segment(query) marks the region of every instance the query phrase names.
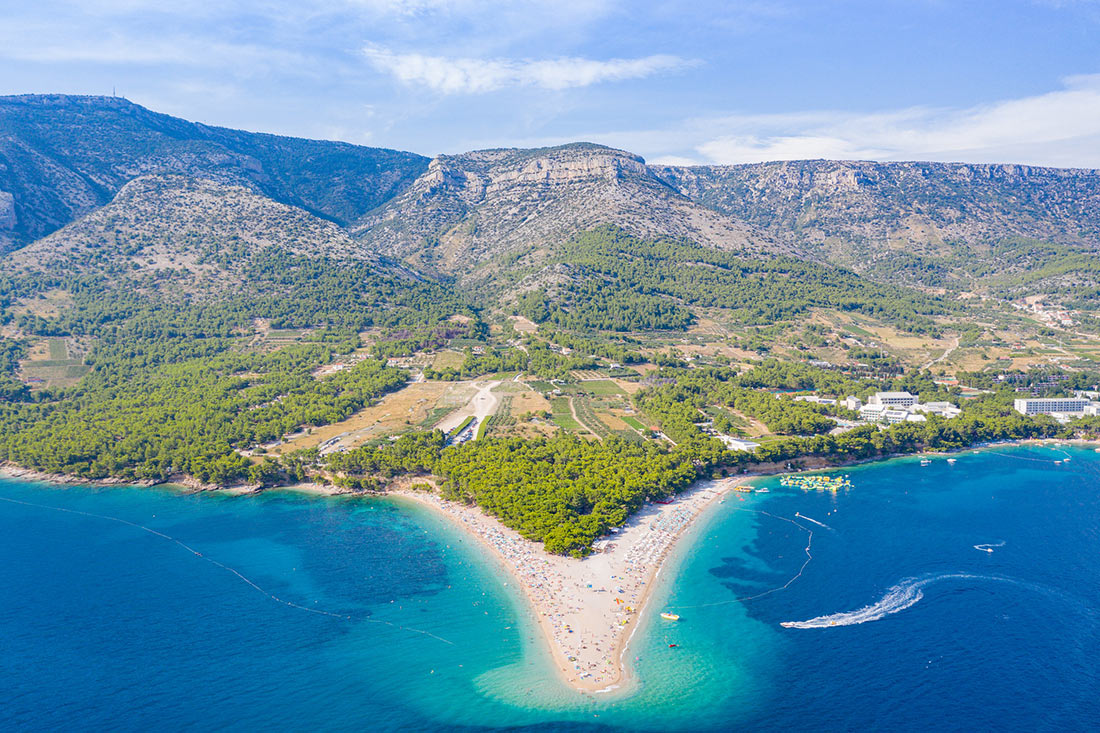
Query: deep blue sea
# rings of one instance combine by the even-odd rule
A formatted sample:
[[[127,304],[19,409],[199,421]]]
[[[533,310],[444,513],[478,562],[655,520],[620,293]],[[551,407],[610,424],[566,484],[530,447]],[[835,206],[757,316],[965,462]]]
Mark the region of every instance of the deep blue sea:
[[[960,453],[955,464],[907,458],[849,469],[853,489],[839,494],[806,493],[764,480],[771,493],[726,498],[681,542],[669,560],[629,652],[638,675],[635,687],[609,695],[580,698],[557,682],[529,611],[504,572],[444,520],[398,499],[323,498],[278,491],[251,498],[185,493],[169,489],[59,487],[0,480],[0,730],[446,730],[465,729],[676,730],[783,729],[827,730],[1100,730],[1100,454],[1083,448],[1011,448]],[[662,622],[654,612],[668,607],[682,615],[679,623]]]

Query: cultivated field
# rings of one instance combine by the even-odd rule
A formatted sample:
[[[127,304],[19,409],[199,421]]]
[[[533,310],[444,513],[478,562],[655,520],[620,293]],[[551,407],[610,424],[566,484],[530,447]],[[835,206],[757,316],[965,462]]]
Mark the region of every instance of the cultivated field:
[[[455,369],[459,369],[462,365],[465,359],[465,355],[459,352],[447,349],[449,350],[443,350],[436,354],[432,363],[432,368],[440,371],[451,368]]]
[[[344,421],[323,427],[313,428],[311,432],[298,435],[274,449],[281,454],[296,450],[315,447],[337,438],[339,447],[351,448],[376,439],[383,439],[418,428],[430,428],[451,412],[467,403],[475,391],[468,383],[430,382],[410,383],[398,391],[385,396],[375,405],[365,408]]]
[[[27,358],[22,361],[20,367],[20,378],[34,389],[49,388],[62,388],[74,385],[91,369],[84,364],[84,355],[87,351],[87,346],[79,341],[62,338],[51,337],[37,342],[29,350]]]

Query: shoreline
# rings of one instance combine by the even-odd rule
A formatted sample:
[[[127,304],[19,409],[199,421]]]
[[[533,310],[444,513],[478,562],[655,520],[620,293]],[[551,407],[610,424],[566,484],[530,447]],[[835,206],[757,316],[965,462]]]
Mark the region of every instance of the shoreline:
[[[88,478],[70,474],[46,472],[25,467],[10,461],[0,462],[0,477],[49,483],[61,486],[74,485],[110,487],[115,486],[151,487],[156,486],[178,486],[196,492],[211,492],[235,495],[244,495],[283,490],[307,494],[330,496],[348,495],[367,496],[382,496],[393,491],[362,491],[309,481],[269,486],[250,484],[226,485],[207,483],[185,474],[174,474],[165,479]],[[802,457],[816,464],[793,470],[775,463],[757,464],[752,472],[732,475],[729,479],[743,479],[808,471],[826,471],[907,457],[947,455],[997,446],[1022,445],[1040,446],[1058,444],[1100,449],[1100,439],[1074,438],[1065,439],[1051,438],[1031,438],[1019,440],[1007,440],[975,444],[948,451],[923,451],[908,453],[894,453],[868,458],[855,459],[829,464],[824,458],[811,456]]]
[[[275,490],[321,497],[350,496],[409,500],[444,518],[485,550],[520,587],[527,610],[533,614],[558,676],[571,689],[582,694],[602,694],[625,688],[634,678],[625,654],[650,606],[652,593],[669,554],[699,523],[704,513],[727,494],[765,476],[835,469],[897,459],[952,455],[1009,446],[1072,446],[1100,450],[1099,440],[1030,439],[970,445],[955,451],[907,453],[846,462],[842,464],[789,470],[774,464],[760,465],[761,470],[720,479],[701,479],[665,504],[647,503],[619,529],[595,542],[593,554],[581,560],[547,553],[540,544],[524,538],[476,506],[460,504],[440,497],[431,478],[432,491],[411,490],[412,482],[425,483],[425,478],[397,479],[385,492],[364,492],[311,482],[265,488],[254,486],[214,486],[179,476],[166,481],[92,480],[25,469],[10,463],[0,464],[0,477],[64,485],[135,486],[176,485],[186,490],[239,496]]]
[[[541,544],[525,539],[476,507],[451,502],[433,493],[396,489],[383,495],[409,500],[436,513],[473,538],[476,543],[488,551],[521,589],[528,610],[533,613],[560,678],[577,693],[601,694],[625,687],[632,679],[632,669],[626,662],[626,651],[648,609],[652,591],[669,552],[715,501],[757,476],[740,476],[732,478],[701,481],[666,504],[647,503],[618,533],[596,542],[597,551],[582,560],[545,553]]]
[[[261,487],[245,485],[231,487],[201,482],[193,477],[183,474],[175,474],[164,480],[146,479],[128,479],[116,477],[109,477],[100,479],[83,477],[67,474],[46,472],[24,467],[9,461],[0,463],[0,477],[31,481],[38,481],[63,486],[98,486],[102,487],[125,486],[134,486],[146,488],[155,486],[172,485],[179,486],[194,491],[236,491],[242,493],[253,493]]]

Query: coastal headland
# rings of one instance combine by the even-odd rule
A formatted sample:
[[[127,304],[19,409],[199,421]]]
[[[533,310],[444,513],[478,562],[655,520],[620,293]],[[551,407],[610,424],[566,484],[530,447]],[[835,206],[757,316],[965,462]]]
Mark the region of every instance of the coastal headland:
[[[623,525],[596,543],[592,554],[582,560],[546,552],[541,544],[527,539],[475,506],[450,501],[429,490],[413,490],[409,480],[395,482],[386,493],[367,495],[373,498],[392,497],[417,503],[443,516],[481,545],[513,578],[540,626],[554,664],[564,682],[580,693],[601,693],[624,687],[630,682],[631,669],[626,660],[626,649],[644,614],[658,612],[646,606],[663,562],[679,539],[711,505],[734,490],[748,491],[746,483],[762,476],[788,472],[778,465],[752,474],[723,479],[701,480],[665,503],[647,503]],[[9,463],[0,467],[0,476],[63,484],[132,485],[136,482],[111,479],[98,482],[29,470]],[[1029,440],[1000,442],[971,447],[965,450],[988,450],[1007,445],[1076,445],[1100,450],[1100,441]],[[237,495],[263,490],[252,486],[218,487],[181,477],[169,483],[191,491],[216,491]],[[326,484],[304,483],[277,489],[315,495],[360,494]],[[911,457],[949,454],[922,453]],[[870,460],[877,463],[890,457]]]
[[[605,692],[627,683],[631,670],[625,660],[625,650],[644,612],[660,566],[679,537],[711,503],[747,482],[748,476],[728,479],[700,481],[667,503],[648,503],[620,529],[597,543],[593,554],[581,560],[547,553],[540,544],[526,539],[477,508],[450,501],[428,491],[398,490],[390,493],[438,511],[483,544],[515,578],[532,610],[549,645],[555,667],[570,687],[585,693]]]

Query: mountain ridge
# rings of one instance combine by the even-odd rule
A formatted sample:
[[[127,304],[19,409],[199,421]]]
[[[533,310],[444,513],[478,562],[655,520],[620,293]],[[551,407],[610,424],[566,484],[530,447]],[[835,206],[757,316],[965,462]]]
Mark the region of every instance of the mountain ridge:
[[[59,230],[8,255],[5,269],[31,274],[112,274],[130,281],[141,280],[161,286],[183,286],[189,292],[208,296],[242,284],[236,268],[264,249],[275,248],[296,256],[322,253],[332,260],[378,264],[377,258],[348,236],[341,227],[296,208],[267,198],[245,187],[175,174],[141,176],[125,184],[110,202]]]
[[[57,95],[0,96],[0,251],[14,249],[60,228],[110,200],[128,180],[152,173],[182,173],[247,186],[274,199],[342,224],[358,218],[418,176],[429,159],[412,153],[335,142],[295,138],[209,126],[154,112],[123,98]]]
[[[655,172],[680,192],[712,208],[756,226],[783,241],[797,237],[807,251],[833,263],[882,276],[881,261],[885,259],[919,267],[923,263],[961,255],[987,262],[997,243],[1016,238],[1042,240],[1094,252],[1100,248],[1100,170],[1000,164],[808,160],[759,163],[730,166],[654,166]]]
[[[1002,164],[806,160],[732,165],[675,166],[647,164],[641,156],[592,142],[544,148],[497,148],[429,158],[412,153],[212,127],[153,112],[122,98],[24,95],[0,98],[0,254],[22,247],[109,203],[127,182],[146,175],[173,174],[239,186],[339,225],[365,249],[435,277],[452,277],[471,285],[491,284],[501,272],[517,266],[532,274],[570,239],[597,226],[614,225],[642,238],[680,240],[754,257],[789,256],[853,270],[879,281],[962,292],[991,287],[1008,294],[1100,285],[1093,261],[1100,249],[1100,170]]]
[[[434,158],[424,173],[406,189],[352,228],[352,233],[388,256],[415,261],[425,267],[444,267],[462,276],[495,257],[515,255],[568,239],[582,231],[604,224],[614,224],[643,237],[689,238],[716,249],[753,250],[767,254],[790,253],[790,247],[778,247],[767,237],[687,198],[653,175],[643,158],[629,152],[588,142],[546,148],[528,149],[496,149]]]

